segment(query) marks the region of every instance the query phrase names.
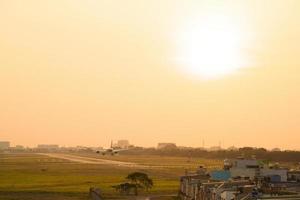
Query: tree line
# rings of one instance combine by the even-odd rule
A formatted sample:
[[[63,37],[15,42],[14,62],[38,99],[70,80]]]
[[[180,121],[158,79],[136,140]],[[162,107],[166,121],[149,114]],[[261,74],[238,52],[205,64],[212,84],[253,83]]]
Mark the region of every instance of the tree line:
[[[162,149],[150,148],[135,147],[127,151],[122,152],[122,154],[133,155],[150,155],[171,156],[194,157],[198,157],[210,159],[229,159],[236,158],[242,156],[246,158],[250,158],[254,156],[258,159],[263,160],[275,162],[289,162],[300,163],[300,151],[268,151],[267,149],[263,148],[244,147],[234,150],[227,150],[209,151],[205,149],[201,148],[166,148]]]

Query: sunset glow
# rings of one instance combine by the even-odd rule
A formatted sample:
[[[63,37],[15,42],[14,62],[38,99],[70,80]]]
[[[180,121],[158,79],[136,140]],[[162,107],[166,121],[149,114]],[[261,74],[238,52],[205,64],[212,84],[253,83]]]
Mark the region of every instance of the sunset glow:
[[[236,72],[241,68],[245,66],[245,55],[243,58],[241,46],[243,39],[243,33],[240,31],[238,26],[224,16],[211,14],[209,15],[191,19],[183,29],[178,39],[178,61],[183,71],[191,75],[206,79],[219,78],[222,76]]]
[[[182,146],[200,147],[205,139],[205,146],[216,146],[221,141],[223,147],[236,146],[250,146],[270,148],[299,149],[300,134],[300,36],[300,0],[245,0],[241,1],[197,0],[165,0],[161,1],[141,0],[0,0],[0,140],[11,141],[12,145],[34,146],[46,143],[70,146],[107,146],[111,140],[128,139],[131,144],[150,147],[156,146],[160,142],[172,142]]]

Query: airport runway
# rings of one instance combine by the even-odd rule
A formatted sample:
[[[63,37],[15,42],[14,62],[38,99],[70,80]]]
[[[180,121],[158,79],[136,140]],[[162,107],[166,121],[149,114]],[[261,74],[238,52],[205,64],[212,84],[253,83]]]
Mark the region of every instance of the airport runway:
[[[57,153],[40,153],[38,154],[42,155],[55,158],[63,159],[74,162],[88,164],[97,164],[108,165],[112,165],[124,167],[139,168],[148,168],[151,166],[142,165],[130,162],[115,161],[111,160],[96,158],[94,158],[79,156],[67,154]]]

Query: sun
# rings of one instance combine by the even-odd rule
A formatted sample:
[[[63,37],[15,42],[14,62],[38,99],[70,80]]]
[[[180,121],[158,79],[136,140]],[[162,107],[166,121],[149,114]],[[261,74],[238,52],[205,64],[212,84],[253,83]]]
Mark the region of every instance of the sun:
[[[241,52],[242,34],[238,27],[234,22],[223,16],[214,15],[212,16],[207,15],[200,18],[195,18],[185,25],[177,38],[178,46],[178,51],[177,60],[182,70],[190,75],[207,79],[212,79],[236,72],[243,66],[245,61]]]

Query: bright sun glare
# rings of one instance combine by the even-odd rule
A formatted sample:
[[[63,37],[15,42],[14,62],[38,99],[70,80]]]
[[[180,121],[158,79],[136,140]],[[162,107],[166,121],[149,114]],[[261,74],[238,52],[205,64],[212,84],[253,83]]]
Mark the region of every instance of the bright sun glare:
[[[184,72],[188,73],[188,74],[206,79],[213,79],[225,75],[233,73],[243,66],[243,58],[241,54],[241,47],[242,35],[234,23],[223,16],[208,16],[196,19],[191,21],[185,26],[177,39],[179,45],[178,47],[179,51],[177,57],[179,63]]]

